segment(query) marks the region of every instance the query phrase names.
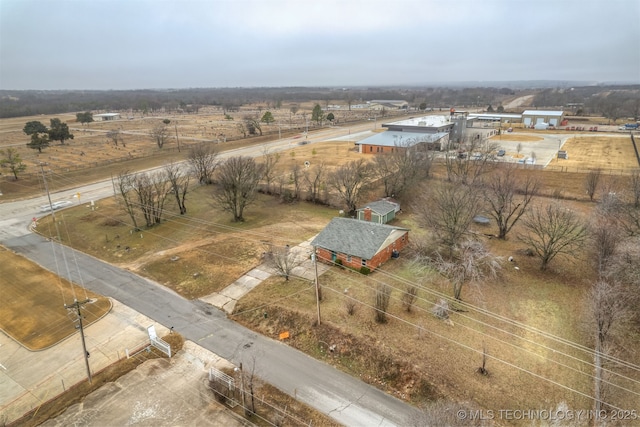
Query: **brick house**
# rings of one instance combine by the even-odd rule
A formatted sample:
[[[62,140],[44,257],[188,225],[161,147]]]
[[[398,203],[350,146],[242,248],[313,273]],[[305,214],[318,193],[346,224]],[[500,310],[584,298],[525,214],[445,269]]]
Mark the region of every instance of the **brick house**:
[[[345,266],[358,270],[362,267],[366,267],[373,271],[393,256],[397,256],[402,249],[408,244],[409,229],[348,218],[333,218],[329,224],[319,233],[310,244],[315,248],[318,260],[333,264],[339,260]]]

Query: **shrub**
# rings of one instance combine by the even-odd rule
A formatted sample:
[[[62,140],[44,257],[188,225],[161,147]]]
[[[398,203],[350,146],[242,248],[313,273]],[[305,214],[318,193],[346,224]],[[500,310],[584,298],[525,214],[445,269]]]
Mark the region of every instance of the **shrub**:
[[[371,270],[367,267],[366,266],[362,266],[360,269],[360,273],[364,275],[366,275],[370,274]]]

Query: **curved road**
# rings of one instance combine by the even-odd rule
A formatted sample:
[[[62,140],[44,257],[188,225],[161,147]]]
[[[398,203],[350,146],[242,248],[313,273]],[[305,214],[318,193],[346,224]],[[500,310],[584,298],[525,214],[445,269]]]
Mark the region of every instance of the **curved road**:
[[[225,313],[200,300],[190,301],[154,282],[79,252],[74,252],[83,280],[77,277],[78,272],[62,273],[70,280],[84,284],[90,290],[115,299],[168,328],[172,326],[186,338],[230,361],[237,365],[242,362],[246,366],[252,366],[255,359],[255,371],[258,376],[285,392],[345,425],[352,426],[388,426],[409,424],[419,413],[417,409],[383,392],[279,342],[264,337],[226,318]],[[27,230],[32,217],[40,215],[37,207],[46,203],[46,195],[31,200],[0,204],[0,243],[29,258],[51,271],[56,271],[55,258],[60,259],[64,250],[69,257],[72,249],[59,245],[54,246],[57,253],[53,253],[51,243]],[[99,199],[113,194],[112,181],[104,181],[54,194],[51,200],[71,199],[76,192],[81,192],[83,201]],[[234,155],[262,155],[265,146],[274,151],[285,150],[300,139],[285,139],[259,146],[225,152],[223,156]],[[310,135],[309,143],[340,137],[348,133],[346,128],[332,128]],[[371,124],[350,127],[349,133],[372,130]]]

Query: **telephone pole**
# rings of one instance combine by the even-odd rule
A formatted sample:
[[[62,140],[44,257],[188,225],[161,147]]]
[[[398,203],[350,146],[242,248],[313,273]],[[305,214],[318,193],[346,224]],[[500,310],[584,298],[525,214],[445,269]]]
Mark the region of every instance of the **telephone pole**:
[[[317,305],[317,317],[318,325],[319,327],[321,323],[320,300],[320,292],[318,276],[317,261],[317,254],[316,247],[313,247],[313,251],[314,251],[312,255],[314,264],[315,276],[315,286]]]
[[[86,344],[85,339],[83,327],[81,308],[82,306],[91,300],[87,299],[82,301],[75,300],[73,304],[66,305],[65,303],[64,307],[69,310],[74,309],[78,312],[77,313],[79,324],[79,328],[83,350],[88,379],[91,384],[92,378],[88,359],[90,355],[86,348]]]

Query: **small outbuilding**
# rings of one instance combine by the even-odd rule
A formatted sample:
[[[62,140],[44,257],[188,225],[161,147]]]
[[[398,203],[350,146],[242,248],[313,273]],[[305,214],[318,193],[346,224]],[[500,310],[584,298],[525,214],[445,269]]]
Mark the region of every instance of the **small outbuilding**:
[[[330,264],[339,263],[345,266],[359,270],[365,267],[372,271],[393,257],[397,257],[402,249],[408,244],[408,236],[409,230],[405,228],[347,218],[333,218],[329,224],[319,233],[311,243],[319,260]]]
[[[373,222],[381,224],[385,224],[395,219],[396,214],[400,209],[400,204],[390,199],[383,199],[369,203],[365,206],[357,209],[357,219],[364,221]]]

